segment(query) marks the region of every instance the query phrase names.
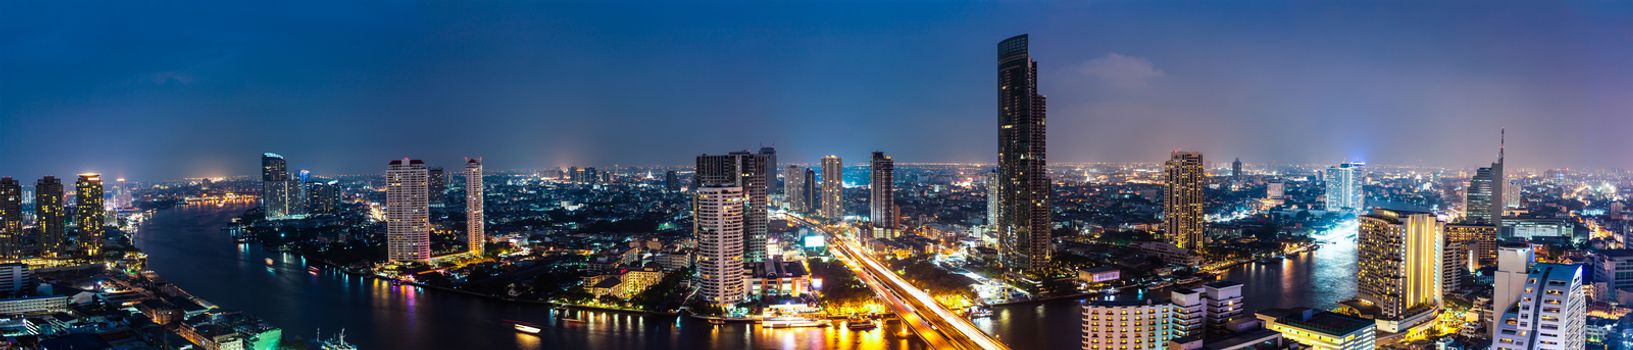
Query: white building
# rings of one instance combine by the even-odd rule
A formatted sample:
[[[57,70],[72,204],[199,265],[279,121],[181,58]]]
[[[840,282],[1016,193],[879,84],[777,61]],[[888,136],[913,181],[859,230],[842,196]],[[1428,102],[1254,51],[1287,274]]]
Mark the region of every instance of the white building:
[[[1165,349],[1172,336],[1170,322],[1174,309],[1169,303],[1156,303],[1148,300],[1126,302],[1104,301],[1091,301],[1083,306],[1082,339],[1082,350],[1150,350]]]
[[[1344,163],[1327,168],[1325,175],[1326,190],[1325,195],[1327,211],[1346,211],[1358,213],[1364,208],[1364,196],[1363,187],[1365,175],[1363,163]]]
[[[467,158],[466,163],[465,174],[466,184],[465,188],[466,198],[467,228],[467,237],[468,249],[473,257],[481,257],[484,252],[484,246],[486,242],[484,215],[484,208],[483,167],[481,158],[471,159]]]
[[[428,262],[430,258],[428,198],[428,171],[423,161],[406,158],[390,161],[387,173],[387,209],[386,207],[388,258],[394,262]]]
[[[1519,294],[1519,301],[1507,307],[1500,317],[1493,349],[1509,350],[1532,349],[1545,350],[1584,349],[1586,337],[1586,300],[1583,288],[1583,269],[1582,265],[1536,264],[1534,271],[1528,275]]]
[[[821,204],[820,216],[836,222],[842,220],[844,214],[842,160],[837,156],[832,155],[821,158]]]
[[[697,189],[694,201],[694,235],[698,242],[698,248],[695,254],[695,264],[698,272],[699,294],[710,303],[725,306],[744,301],[743,234],[744,206],[745,197],[740,187],[703,187]]]
[[[1486,315],[1491,318],[1485,320],[1488,325],[1495,325],[1496,318],[1500,317],[1508,307],[1515,304],[1519,299],[1519,294],[1523,289],[1530,267],[1534,261],[1534,253],[1530,244],[1520,243],[1504,243],[1498,249],[1498,269],[1494,276],[1493,298]],[[1492,332],[1491,339],[1497,339],[1498,327],[1493,326],[1488,329]]]

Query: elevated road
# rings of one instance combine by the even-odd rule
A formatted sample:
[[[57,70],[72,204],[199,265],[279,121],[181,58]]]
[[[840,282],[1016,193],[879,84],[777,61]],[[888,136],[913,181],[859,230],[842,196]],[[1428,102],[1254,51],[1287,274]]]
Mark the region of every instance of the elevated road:
[[[809,226],[828,235],[828,245],[830,252],[852,269],[888,305],[892,308],[905,324],[935,349],[1009,349],[1006,345],[977,328],[973,324],[934,301],[929,294],[911,284],[861,250],[857,242],[841,235],[833,233],[822,226],[805,218],[789,216],[789,220]]]

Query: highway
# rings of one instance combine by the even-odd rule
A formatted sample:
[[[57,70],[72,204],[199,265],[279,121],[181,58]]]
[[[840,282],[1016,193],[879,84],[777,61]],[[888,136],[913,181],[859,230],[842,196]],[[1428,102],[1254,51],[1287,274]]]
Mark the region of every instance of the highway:
[[[861,251],[857,242],[827,230],[823,226],[804,218],[788,215],[789,220],[807,225],[829,235],[828,245],[830,252],[849,266],[887,304],[894,309],[904,323],[932,347],[939,349],[1009,349],[1006,345],[980,330],[967,320],[935,302],[929,294],[912,285],[885,266]]]

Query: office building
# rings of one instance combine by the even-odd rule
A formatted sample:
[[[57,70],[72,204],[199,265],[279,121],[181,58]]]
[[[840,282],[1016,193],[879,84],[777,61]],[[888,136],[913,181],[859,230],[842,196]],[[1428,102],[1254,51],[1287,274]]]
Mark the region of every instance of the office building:
[[[77,226],[80,250],[85,257],[95,257],[100,255],[102,251],[106,220],[105,215],[105,205],[103,181],[99,174],[89,173],[80,174],[76,183],[75,221]]]
[[[24,256],[23,239],[25,235],[23,231],[22,188],[19,182],[10,177],[0,177],[0,259],[18,259]]]
[[[1633,250],[1626,249],[1596,250],[1591,258],[1593,269],[1593,280],[1597,286],[1602,283],[1602,290],[1595,290],[1596,301],[1621,301],[1620,294],[1633,293]]]
[[[423,161],[406,158],[389,162],[386,175],[387,181],[387,206],[386,210],[388,259],[393,262],[426,263],[430,260],[429,223],[429,209],[427,193],[428,171]]]
[[[1243,175],[1242,170],[1242,163],[1239,158],[1235,158],[1231,164],[1231,179],[1232,185],[1238,186],[1242,184],[1242,179]]]
[[[1187,249],[1199,254],[1205,253],[1204,223],[1205,219],[1203,189],[1205,178],[1204,162],[1202,154],[1195,152],[1173,151],[1170,159],[1165,164],[1164,229],[1169,242],[1182,249]]]
[[[696,171],[694,181],[696,188],[728,186],[740,188],[746,197],[743,210],[744,214],[742,235],[747,262],[760,262],[765,260],[767,256],[766,246],[768,234],[769,197],[767,193],[767,180],[764,163],[768,161],[763,155],[742,151],[719,155],[701,155],[697,157]]]
[[[1326,203],[1326,208],[1330,211],[1345,211],[1353,213],[1360,213],[1365,207],[1364,182],[1366,174],[1364,164],[1351,162],[1332,166],[1326,170],[1324,179],[1326,188],[1324,196]]]
[[[893,194],[894,185],[894,163],[891,157],[881,152],[873,152],[871,161],[870,196],[870,219],[874,228],[874,237],[895,237],[898,226],[898,215]]]
[[[808,213],[810,200],[805,190],[806,174],[806,169],[800,166],[790,165],[784,171],[785,176],[784,201],[788,210],[797,213]]]
[[[334,214],[339,212],[341,190],[337,180],[329,180],[327,181],[319,181],[307,182],[305,185],[307,197],[307,214]]]
[[[1029,54],[1029,36],[1022,34],[1001,41],[998,45],[998,169],[1000,174],[999,221],[995,228],[999,238],[999,261],[1002,268],[1013,273],[1039,275],[1048,266],[1052,252],[1050,186],[1046,158],[1046,98],[1038,92],[1038,78],[1037,64]]]
[[[1376,325],[1374,321],[1336,313],[1305,308],[1287,308],[1285,309],[1270,309],[1258,312],[1255,316],[1263,323],[1264,328],[1280,333],[1284,339],[1293,341],[1315,350],[1368,350],[1375,349],[1376,335]]]
[[[1518,302],[1535,259],[1533,247],[1529,244],[1522,242],[1504,242],[1498,248],[1497,272],[1494,274],[1493,295],[1487,314],[1490,318],[1485,320],[1490,327],[1491,339],[1499,339],[1499,328],[1494,325],[1510,306],[1514,305]]]
[[[284,157],[275,153],[264,153],[262,157],[262,168],[261,205],[265,218],[269,220],[279,220],[288,218],[295,213],[292,197],[299,195],[294,191],[295,187],[288,169],[287,163]]]
[[[444,207],[446,203],[447,178],[443,167],[438,166],[436,167],[428,167],[427,172],[427,177],[428,181],[427,186],[428,202],[430,207]]]
[[[744,261],[744,213],[747,197],[740,187],[714,186],[696,188],[694,199],[694,238],[698,243],[694,264],[697,271],[698,294],[706,301],[715,305],[727,306],[743,301],[745,296],[743,279]]]
[[[841,158],[835,155],[830,155],[822,158],[820,162],[821,176],[820,216],[836,222],[842,220],[844,212],[843,189],[843,166]]]
[[[1169,304],[1145,300],[1134,299],[1126,301],[1096,300],[1087,301],[1082,308],[1081,348],[1087,350],[1151,350],[1166,349],[1172,337],[1170,326],[1174,310]]]
[[[680,191],[681,187],[679,177],[677,172],[673,170],[669,170],[665,172],[664,183],[666,190],[672,192],[676,192]]]
[[[1374,307],[1379,331],[1396,333],[1429,320],[1441,299],[1440,271],[1443,257],[1440,250],[1443,227],[1432,213],[1374,209],[1370,214],[1361,216],[1357,241],[1358,263],[1358,299],[1367,306]]]
[[[467,224],[467,238],[468,248],[472,256],[481,257],[484,253],[484,248],[486,241],[484,211],[484,194],[483,167],[481,158],[467,158],[465,169],[465,185]]]
[[[1500,316],[1492,349],[1503,350],[1573,350],[1586,348],[1587,301],[1583,287],[1583,269],[1582,265],[1536,264],[1518,291],[1518,302],[1504,308]]]
[[[772,196],[781,197],[784,193],[783,185],[782,181],[779,177],[779,170],[775,147],[760,147],[759,153],[764,159],[763,165],[765,174],[767,181],[767,192],[768,196]]]
[[[66,213],[64,205],[65,192],[64,186],[60,180],[51,176],[46,176],[37,181],[35,188],[35,225],[38,232],[42,254],[53,257],[65,256],[70,249],[66,241]]]

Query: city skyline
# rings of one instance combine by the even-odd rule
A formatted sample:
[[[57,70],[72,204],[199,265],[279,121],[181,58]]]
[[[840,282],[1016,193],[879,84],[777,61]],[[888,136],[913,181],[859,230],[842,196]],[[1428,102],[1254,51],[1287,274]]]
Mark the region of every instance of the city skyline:
[[[1633,168],[1633,156],[1608,151],[1633,148],[1633,141],[1614,134],[1632,126],[1633,67],[1618,63],[1633,60],[1633,5],[1610,3],[1438,3],[1410,7],[1421,16],[1401,16],[1403,4],[1267,2],[1239,4],[1181,3],[1175,7],[1130,3],[929,6],[908,4],[821,7],[794,4],[749,10],[709,4],[624,10],[589,4],[554,13],[550,5],[338,7],[316,16],[304,8],[266,9],[266,16],[232,21],[176,13],[237,14],[249,9],[214,4],[182,12],[159,7],[85,11],[44,4],[9,3],[0,8],[7,32],[29,31],[42,37],[0,37],[0,69],[11,72],[0,93],[0,148],[26,149],[78,124],[76,135],[99,141],[56,145],[54,152],[9,152],[0,156],[13,175],[27,178],[95,171],[113,177],[150,179],[254,174],[235,157],[274,150],[332,174],[371,174],[370,161],[413,155],[432,164],[453,164],[466,154],[488,154],[490,169],[542,168],[578,164],[685,164],[692,150],[778,146],[783,159],[812,160],[829,153],[857,159],[874,149],[887,149],[902,159],[930,162],[992,162],[990,120],[989,42],[1028,32],[1052,106],[1053,128],[1076,136],[1051,143],[1054,163],[1153,161],[1175,148],[1255,162],[1338,163],[1343,161],[1473,168],[1488,162],[1495,129],[1512,128],[1513,168]],[[700,126],[723,122],[764,131],[740,138],[689,138]],[[424,142],[407,142],[369,131],[388,125],[438,137]],[[591,81],[586,89],[563,89],[558,80]],[[600,69],[564,69],[565,60],[579,60]],[[1146,124],[1197,126],[1127,132]],[[1198,15],[1237,6],[1254,11]],[[113,35],[109,26],[143,28]],[[735,67],[724,75],[712,74],[721,63]],[[465,37],[437,35],[459,27]],[[687,17],[716,15],[712,21],[687,21]],[[441,128],[464,124],[506,127]],[[878,128],[850,128],[867,121]],[[1409,121],[1422,127],[1393,128]]]

